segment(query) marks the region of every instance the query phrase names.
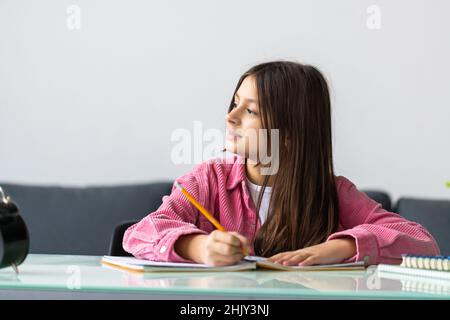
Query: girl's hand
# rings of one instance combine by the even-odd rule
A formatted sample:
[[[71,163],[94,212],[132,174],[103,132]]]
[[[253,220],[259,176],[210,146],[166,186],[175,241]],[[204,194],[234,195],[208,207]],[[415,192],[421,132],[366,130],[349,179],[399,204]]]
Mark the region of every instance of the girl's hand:
[[[294,251],[283,252],[276,254],[266,260],[277,263],[290,266],[295,265],[305,266],[325,264],[331,264],[340,263],[356,254],[356,247],[355,240],[349,237],[347,238],[335,239],[316,245]]]
[[[213,266],[219,266],[232,265],[240,261],[244,257],[243,248],[249,252],[250,252],[250,248],[248,240],[242,235],[236,232],[228,232],[217,230],[213,230],[206,238],[202,246],[202,259],[203,263]]]

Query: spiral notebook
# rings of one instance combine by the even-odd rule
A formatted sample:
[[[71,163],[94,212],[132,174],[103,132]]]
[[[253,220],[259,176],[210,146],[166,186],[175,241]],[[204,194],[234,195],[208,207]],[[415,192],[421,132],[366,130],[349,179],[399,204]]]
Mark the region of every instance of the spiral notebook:
[[[141,272],[168,272],[175,271],[179,272],[186,271],[194,271],[192,272],[207,271],[215,272],[224,271],[240,271],[260,269],[266,269],[284,271],[306,271],[359,270],[364,270],[365,266],[363,261],[351,263],[323,265],[309,266],[285,266],[267,261],[265,257],[251,256],[247,256],[237,264],[225,266],[210,266],[205,264],[189,263],[178,263],[142,260],[131,257],[103,256],[100,262],[104,265],[130,271]]]
[[[429,270],[450,271],[450,256],[421,256],[404,254],[402,256],[402,260],[401,267],[423,269]]]
[[[413,277],[431,278],[442,279],[446,281],[450,280],[450,257],[446,256],[426,256],[406,255],[402,255],[402,263],[399,265],[394,265],[380,264],[377,268],[380,276],[388,276],[389,273],[393,276],[406,275],[411,279]]]

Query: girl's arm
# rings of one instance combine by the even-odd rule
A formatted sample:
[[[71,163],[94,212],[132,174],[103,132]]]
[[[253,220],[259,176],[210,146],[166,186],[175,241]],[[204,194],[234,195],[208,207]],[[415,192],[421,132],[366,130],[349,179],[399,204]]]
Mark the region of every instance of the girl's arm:
[[[369,264],[390,263],[401,263],[401,254],[406,253],[421,255],[439,255],[440,251],[436,242],[432,236],[424,227],[417,223],[408,220],[395,213],[389,212],[383,209],[381,205],[371,199],[364,193],[358,190],[354,184],[343,176],[337,177],[337,188],[339,200],[340,214],[340,223],[345,230],[332,234],[326,241],[343,238],[354,238],[356,245],[356,254],[345,261],[347,262],[363,260],[367,256],[369,260]]]
[[[183,235],[178,238],[174,245],[174,249],[179,255],[185,259],[192,261],[196,263],[204,263],[202,256],[202,250],[204,250],[204,243],[207,241],[208,235],[200,234],[189,234],[187,235]]]
[[[193,262],[179,255],[174,249],[174,245],[178,238],[184,235],[201,234],[209,234],[207,232],[198,228],[196,224],[199,213],[195,207],[190,203],[175,185],[173,185],[171,195],[162,197],[162,204],[155,212],[151,213],[136,224],[127,229],[124,235],[123,242],[123,248],[128,252],[141,259],[162,261],[181,262]],[[214,197],[210,195],[208,185],[208,162],[200,164],[189,173],[175,180],[182,185],[187,191],[207,208],[209,209],[214,202]],[[205,199],[204,195],[209,195]]]

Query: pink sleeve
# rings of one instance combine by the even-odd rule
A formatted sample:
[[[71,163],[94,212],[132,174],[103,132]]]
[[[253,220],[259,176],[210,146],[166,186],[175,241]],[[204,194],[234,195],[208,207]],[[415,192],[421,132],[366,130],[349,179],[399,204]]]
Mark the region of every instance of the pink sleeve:
[[[380,204],[371,199],[363,192],[359,191],[353,183],[344,177],[341,176],[337,178],[337,188],[339,201],[340,217],[340,222],[345,231],[337,232],[328,237],[327,241],[334,239],[346,237],[351,237],[355,239],[357,250],[357,254],[344,262],[360,261],[367,257],[369,264],[377,264],[381,263],[394,264],[399,264],[401,261],[401,254],[406,253],[420,255],[439,255],[440,253],[438,245],[432,236],[424,227],[417,223],[408,220],[395,213],[389,212],[383,209]]]
[[[194,234],[209,234],[198,228],[196,224],[199,212],[186,198],[174,184],[170,195],[162,197],[162,204],[156,211],[151,213],[136,224],[127,229],[124,235],[123,242],[123,249],[136,257],[142,259],[158,261],[183,262],[193,263],[192,261],[185,259],[176,253],[174,249],[174,245],[176,241],[181,235]],[[203,163],[189,173],[175,180],[180,184],[196,199],[203,204],[203,200],[207,195],[204,194],[207,189],[207,171]]]

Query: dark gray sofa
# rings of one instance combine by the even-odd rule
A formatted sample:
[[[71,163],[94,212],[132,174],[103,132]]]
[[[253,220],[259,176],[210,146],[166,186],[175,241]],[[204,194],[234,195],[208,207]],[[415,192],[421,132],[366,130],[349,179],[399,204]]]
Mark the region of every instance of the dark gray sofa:
[[[430,231],[439,245],[442,255],[450,256],[450,200],[445,200],[412,198],[402,197],[397,200],[395,211],[409,220],[417,222],[424,226],[428,230]]]
[[[89,255],[103,255],[108,253],[109,249],[111,236],[116,226],[126,220],[139,220],[159,207],[163,195],[170,194],[172,184],[167,182],[156,182],[154,183],[118,186],[98,187],[48,187],[0,183],[4,191],[18,206],[30,232],[30,253],[76,254]]]
[[[33,186],[16,184],[0,183],[4,190],[18,205],[30,232],[30,253],[37,253],[100,255],[108,254],[117,255],[126,255],[121,246],[123,233],[128,226],[144,217],[151,212],[156,210],[161,204],[163,196],[171,193],[172,182],[166,181],[154,182],[154,183],[119,186],[75,187]],[[449,255],[450,201],[416,200],[400,199],[397,206],[393,208],[388,194],[377,190],[363,190],[369,197],[382,204],[385,209],[390,211],[396,210],[409,219],[417,221],[427,227],[437,240],[441,247],[443,254]]]

